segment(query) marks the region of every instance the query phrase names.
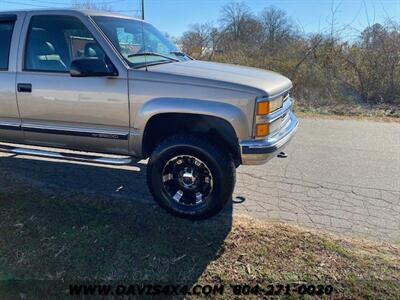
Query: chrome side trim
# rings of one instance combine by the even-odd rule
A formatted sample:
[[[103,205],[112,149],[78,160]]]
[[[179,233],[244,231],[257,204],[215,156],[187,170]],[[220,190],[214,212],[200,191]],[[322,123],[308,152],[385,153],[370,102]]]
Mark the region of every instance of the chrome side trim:
[[[13,122],[0,122],[0,131],[1,129],[6,130],[21,130],[21,125],[19,123]]]
[[[94,129],[85,129],[83,130],[79,128],[50,126],[44,125],[22,124],[22,130],[26,132],[32,132],[53,134],[66,135],[78,136],[87,137],[98,138],[111,139],[128,140],[129,133],[124,132],[115,130],[101,130],[101,131]]]
[[[0,152],[10,153],[18,155],[23,155],[43,157],[57,159],[72,161],[76,161],[94,163],[114,165],[128,165],[133,161],[133,157],[123,157],[119,158],[107,157],[95,156],[79,154],[51,151],[42,150],[29,148],[23,148],[0,144]]]

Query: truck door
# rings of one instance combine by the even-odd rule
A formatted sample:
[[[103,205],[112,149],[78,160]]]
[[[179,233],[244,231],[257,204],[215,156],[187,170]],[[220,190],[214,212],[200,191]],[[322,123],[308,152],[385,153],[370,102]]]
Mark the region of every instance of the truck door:
[[[14,14],[0,14],[0,141],[7,142],[15,142],[17,143],[22,141],[21,121],[16,100],[15,80],[16,74],[17,50],[18,46],[19,36],[24,17],[24,13],[18,13]]]
[[[127,77],[126,69],[121,68],[120,64],[110,51],[106,52],[107,43],[98,42],[102,37],[95,29],[88,18],[78,13],[61,14],[28,13],[23,31],[25,36],[22,49],[19,54],[20,62],[17,78],[17,95],[22,121],[25,143],[47,146],[88,151],[118,154],[127,154],[128,150],[129,124],[129,107]],[[72,61],[80,58],[94,58],[106,60],[114,65],[120,75],[112,77],[70,77],[70,65]]]

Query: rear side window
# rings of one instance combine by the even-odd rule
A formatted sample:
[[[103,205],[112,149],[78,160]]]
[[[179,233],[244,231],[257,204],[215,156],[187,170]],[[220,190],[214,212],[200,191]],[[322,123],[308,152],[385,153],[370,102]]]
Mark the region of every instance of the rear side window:
[[[96,58],[105,59],[105,54],[101,48],[89,31],[79,19],[71,16],[47,16],[36,16],[32,17],[27,38],[24,70],[31,71],[56,72],[69,72],[71,62],[76,59],[85,58]]]
[[[9,62],[10,49],[12,36],[14,25],[14,21],[1,21],[1,18],[0,20],[0,70],[8,70]]]

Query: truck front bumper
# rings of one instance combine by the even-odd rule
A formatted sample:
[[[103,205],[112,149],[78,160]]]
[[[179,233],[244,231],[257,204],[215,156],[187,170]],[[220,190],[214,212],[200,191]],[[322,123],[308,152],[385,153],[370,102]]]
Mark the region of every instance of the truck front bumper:
[[[298,125],[298,120],[293,112],[289,110],[287,113],[287,117],[281,128],[275,133],[270,137],[260,140],[252,140],[242,141],[240,144],[242,164],[247,165],[260,165],[265,163],[269,160],[277,156],[285,147],[289,142],[294,135],[297,129]]]

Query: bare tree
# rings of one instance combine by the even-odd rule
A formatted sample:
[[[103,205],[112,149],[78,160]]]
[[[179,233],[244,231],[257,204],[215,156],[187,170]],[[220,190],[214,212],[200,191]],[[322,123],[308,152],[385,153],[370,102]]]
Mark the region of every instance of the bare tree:
[[[225,50],[234,49],[238,51],[246,51],[251,48],[256,48],[262,40],[262,26],[258,20],[253,15],[247,5],[243,2],[231,2],[222,7],[220,21],[222,26],[221,31],[222,35],[220,40]]]
[[[352,50],[347,52],[345,58],[350,67],[354,72],[356,80],[349,79],[349,83],[353,85],[359,92],[362,96],[363,100],[370,104],[389,103],[400,103],[400,31],[391,23],[386,25],[378,24],[374,24],[368,27],[361,33],[359,43],[350,48]]]
[[[207,23],[205,24],[195,24],[191,25],[189,30],[184,33],[180,41],[183,51],[194,57],[200,57],[204,54],[212,50],[213,47],[212,42],[213,35],[211,34],[215,32],[211,24]]]
[[[272,44],[279,43],[288,39],[293,36],[295,27],[292,22],[287,16],[285,11],[271,6],[271,7],[264,9],[261,13],[259,17],[261,23],[263,27],[265,38],[267,43]]]
[[[224,31],[230,33],[233,40],[237,41],[243,36],[244,32],[244,26],[247,21],[252,18],[251,12],[248,6],[243,2],[240,3],[236,2],[231,2],[226,5],[222,7],[221,11],[222,15],[220,20]]]

